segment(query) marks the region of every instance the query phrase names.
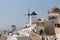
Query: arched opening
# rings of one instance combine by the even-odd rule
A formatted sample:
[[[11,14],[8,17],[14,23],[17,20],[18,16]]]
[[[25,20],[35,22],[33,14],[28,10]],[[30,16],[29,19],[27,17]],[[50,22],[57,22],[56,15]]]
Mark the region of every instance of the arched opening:
[[[40,35],[43,34],[43,30],[40,30]]]

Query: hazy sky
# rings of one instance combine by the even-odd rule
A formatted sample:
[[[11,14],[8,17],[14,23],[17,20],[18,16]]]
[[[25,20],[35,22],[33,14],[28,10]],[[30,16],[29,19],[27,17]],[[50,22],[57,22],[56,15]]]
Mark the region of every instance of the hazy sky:
[[[45,17],[49,14],[47,12],[49,11],[47,10],[53,7],[56,7],[60,8],[60,0],[0,0],[0,30],[4,30],[9,29],[12,24],[13,26],[13,24],[17,26],[17,28],[21,27],[23,24],[27,22],[27,16],[25,16],[23,15],[28,13],[28,5],[30,9],[30,12],[35,11],[38,15],[39,18]]]

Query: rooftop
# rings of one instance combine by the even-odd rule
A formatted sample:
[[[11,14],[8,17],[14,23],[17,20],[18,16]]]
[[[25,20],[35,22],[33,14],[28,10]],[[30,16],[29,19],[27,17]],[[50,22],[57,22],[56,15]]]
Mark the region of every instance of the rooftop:
[[[38,15],[33,11],[31,15]]]
[[[55,13],[53,14],[60,12],[60,9],[56,7],[54,7],[50,9],[49,12],[50,13]]]

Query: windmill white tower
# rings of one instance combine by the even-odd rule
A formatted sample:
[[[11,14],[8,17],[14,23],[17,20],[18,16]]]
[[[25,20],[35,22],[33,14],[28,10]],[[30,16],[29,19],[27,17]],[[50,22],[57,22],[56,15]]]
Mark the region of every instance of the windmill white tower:
[[[33,11],[30,15],[29,9],[28,11],[28,17],[29,25],[35,24],[35,23],[37,20],[37,14]]]
[[[31,14],[31,23],[34,24],[36,23],[37,19],[37,14],[33,11]]]
[[[12,25],[10,29],[11,33],[12,32],[16,30],[16,26],[14,25]]]
[[[28,17],[28,24],[30,25],[34,24],[37,20],[37,14],[33,11],[31,14],[29,8],[28,7],[28,14],[26,14]]]

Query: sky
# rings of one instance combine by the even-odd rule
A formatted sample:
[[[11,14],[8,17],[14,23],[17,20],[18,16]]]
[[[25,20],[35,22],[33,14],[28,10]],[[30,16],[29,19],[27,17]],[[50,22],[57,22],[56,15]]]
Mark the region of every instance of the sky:
[[[27,23],[27,16],[23,15],[26,14],[28,13],[28,7],[30,11],[31,14],[34,10],[38,15],[38,19],[39,18],[47,17],[48,15],[48,9],[53,8],[51,7],[56,7],[60,8],[60,0],[0,0],[0,31],[3,30],[3,31],[6,30],[10,30],[8,29],[12,26],[10,25],[16,25],[17,28],[23,27],[24,24]]]

